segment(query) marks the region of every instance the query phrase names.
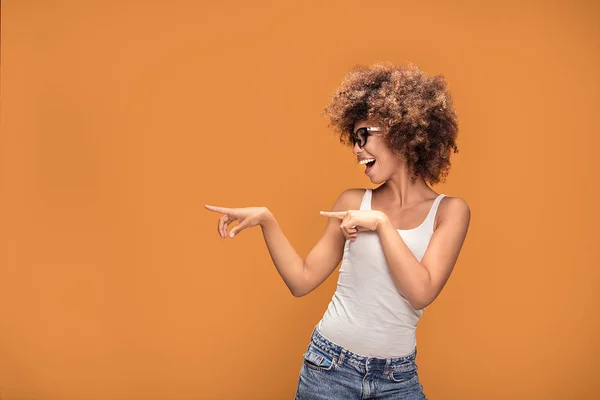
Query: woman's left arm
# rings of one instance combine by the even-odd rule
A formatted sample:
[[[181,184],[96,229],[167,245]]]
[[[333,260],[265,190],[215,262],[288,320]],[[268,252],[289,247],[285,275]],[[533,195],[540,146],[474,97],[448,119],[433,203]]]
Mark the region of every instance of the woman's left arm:
[[[387,217],[380,218],[376,229],[389,267],[390,273],[396,287],[416,310],[423,309],[435,300],[446,283],[455,265],[466,236],[470,220],[470,209],[467,203],[460,198],[448,198],[445,202],[445,210],[431,239],[425,254],[420,263],[416,258]]]

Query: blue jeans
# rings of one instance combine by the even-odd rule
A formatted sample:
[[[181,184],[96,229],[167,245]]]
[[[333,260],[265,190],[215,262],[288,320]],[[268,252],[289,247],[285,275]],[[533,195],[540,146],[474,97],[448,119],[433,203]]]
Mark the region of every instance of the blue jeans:
[[[315,329],[312,334],[311,341],[304,356],[295,399],[300,400],[337,400],[370,399],[421,400],[426,400],[422,386],[419,381],[415,362],[417,351],[405,357],[391,358],[380,358],[357,355],[330,341],[324,337]]]

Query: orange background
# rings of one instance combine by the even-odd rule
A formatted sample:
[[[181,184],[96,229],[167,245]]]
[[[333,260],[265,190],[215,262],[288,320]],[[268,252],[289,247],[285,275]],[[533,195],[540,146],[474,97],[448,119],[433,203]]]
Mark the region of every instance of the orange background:
[[[600,32],[600,8],[597,2],[410,2],[406,1],[260,2],[58,1],[3,1],[1,86],[0,399],[293,399],[304,350],[335,289],[337,272],[307,298],[293,298],[276,272],[257,227],[230,241],[217,237],[217,215],[203,209],[204,204],[236,207],[262,205],[270,208],[300,255],[305,256],[320,237],[326,222],[318,211],[329,208],[344,188],[372,186],[348,149],[340,145],[320,113],[349,67],[381,60],[418,63],[427,73],[447,76],[460,120],[459,146],[448,181],[434,187],[438,192],[465,198],[472,208],[472,223],[456,268],[441,296],[427,310],[418,328],[419,374],[429,399],[599,399],[600,273],[598,185]]]

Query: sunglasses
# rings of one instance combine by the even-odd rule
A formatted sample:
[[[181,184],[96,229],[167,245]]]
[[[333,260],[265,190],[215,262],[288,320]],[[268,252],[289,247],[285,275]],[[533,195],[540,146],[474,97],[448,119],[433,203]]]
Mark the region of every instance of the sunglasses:
[[[363,127],[350,134],[350,138],[354,146],[358,143],[359,147],[362,148],[366,145],[368,137],[371,136],[370,132],[377,131],[381,131],[381,129],[377,127]]]

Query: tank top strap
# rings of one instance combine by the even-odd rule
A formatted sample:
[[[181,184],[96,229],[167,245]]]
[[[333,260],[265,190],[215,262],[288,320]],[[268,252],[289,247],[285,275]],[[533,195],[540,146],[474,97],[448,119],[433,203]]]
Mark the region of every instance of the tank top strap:
[[[371,208],[372,189],[366,189],[360,206],[360,210],[370,210]]]
[[[439,194],[433,203],[426,218],[427,220],[431,220],[431,222],[433,222],[437,213],[438,208],[441,201],[446,195],[444,194]]]

